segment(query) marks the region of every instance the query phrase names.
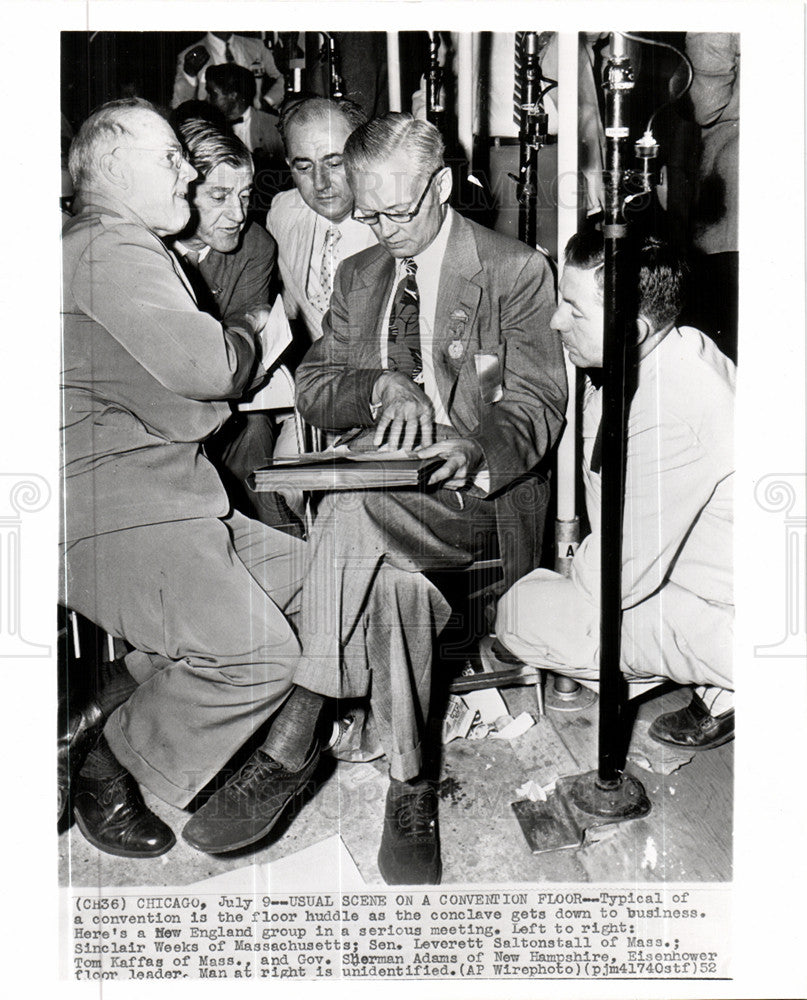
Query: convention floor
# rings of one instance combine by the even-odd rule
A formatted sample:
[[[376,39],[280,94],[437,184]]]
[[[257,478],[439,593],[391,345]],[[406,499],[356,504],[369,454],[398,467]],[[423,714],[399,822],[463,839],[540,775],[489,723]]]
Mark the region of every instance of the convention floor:
[[[679,707],[689,699],[683,691],[672,691],[652,698],[639,708],[627,769],[641,779],[653,807],[643,818],[589,831],[581,848],[532,855],[510,805],[522,796],[526,781],[545,787],[558,777],[595,768],[597,748],[597,705],[573,714],[551,710],[515,740],[455,740],[444,747],[440,773],[440,822],[444,883],[485,884],[561,882],[610,882],[633,883],[731,880],[732,868],[733,745],[698,754],[686,763],[643,739],[648,723],[661,711]],[[147,802],[178,833],[177,845],[164,857],[146,862],[103,855],[86,842],[76,826],[63,827],[58,839],[61,883],[76,886],[183,886],[250,865],[271,863],[339,834],[367,885],[383,885],[376,862],[387,785],[383,760],[364,764],[338,763],[326,755],[319,766],[317,790],[291,814],[283,818],[267,840],[236,855],[211,857],[194,852],[178,835],[188,815],[148,795]],[[512,716],[525,711],[537,717],[534,688],[513,688],[503,693]]]

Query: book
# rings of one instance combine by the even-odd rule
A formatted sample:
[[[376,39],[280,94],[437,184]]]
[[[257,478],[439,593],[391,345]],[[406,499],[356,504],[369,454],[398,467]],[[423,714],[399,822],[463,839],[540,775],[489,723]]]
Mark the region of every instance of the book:
[[[431,472],[443,464],[444,458],[421,459],[412,457],[411,453],[394,452],[370,455],[366,453],[348,453],[337,449],[333,451],[301,456],[295,460],[279,462],[268,468],[256,470],[252,475],[250,485],[255,492],[273,492],[288,488],[311,491],[326,491],[401,488],[415,488],[424,486]]]

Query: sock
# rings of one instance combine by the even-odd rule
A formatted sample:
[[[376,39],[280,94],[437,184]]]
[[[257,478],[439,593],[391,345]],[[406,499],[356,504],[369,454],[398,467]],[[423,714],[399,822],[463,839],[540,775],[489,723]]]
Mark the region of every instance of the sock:
[[[124,769],[112,752],[103,734],[102,734],[95,746],[90,752],[80,772],[81,777],[98,780],[116,778]]]
[[[323,696],[301,687],[296,687],[274,720],[266,740],[261,749],[284,766],[287,770],[296,771],[300,769],[305,761],[315,737],[318,721],[326,700]]]
[[[714,686],[707,686],[703,685],[695,688],[695,691],[704,703],[712,716],[716,717],[733,708],[733,691]]]
[[[109,662],[100,663],[96,672],[97,689],[95,698],[104,715],[108,716],[118,707],[127,701],[138,685],[128,670],[122,658]]]

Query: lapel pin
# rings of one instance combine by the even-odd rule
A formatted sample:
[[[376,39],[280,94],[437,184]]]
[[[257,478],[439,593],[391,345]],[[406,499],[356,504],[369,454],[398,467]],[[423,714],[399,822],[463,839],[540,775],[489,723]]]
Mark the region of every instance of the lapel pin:
[[[464,352],[464,348],[461,339],[454,339],[448,346],[448,354],[451,359],[457,360],[463,356]]]

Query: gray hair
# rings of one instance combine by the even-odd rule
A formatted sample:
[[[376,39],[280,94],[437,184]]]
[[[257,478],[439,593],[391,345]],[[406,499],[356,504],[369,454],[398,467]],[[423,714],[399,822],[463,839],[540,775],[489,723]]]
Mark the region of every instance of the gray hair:
[[[410,113],[390,112],[357,128],[348,139],[344,152],[344,160],[348,181],[356,171],[367,170],[370,166],[388,158],[401,149],[405,150],[423,174],[431,174],[444,166],[444,154],[445,146],[442,136],[436,127],[427,121],[414,118]]]
[[[137,97],[108,102],[90,115],[84,122],[71,144],[68,161],[69,172],[76,191],[85,188],[96,177],[101,157],[112,150],[122,139],[134,136],[130,128],[131,121],[146,110],[158,114],[152,103]]]
[[[253,159],[249,150],[236,136],[223,133],[216,125],[202,119],[190,118],[180,124],[177,130],[186,148],[192,165],[200,176],[199,184],[218,166],[225,164],[234,168],[247,167],[254,169]]]

